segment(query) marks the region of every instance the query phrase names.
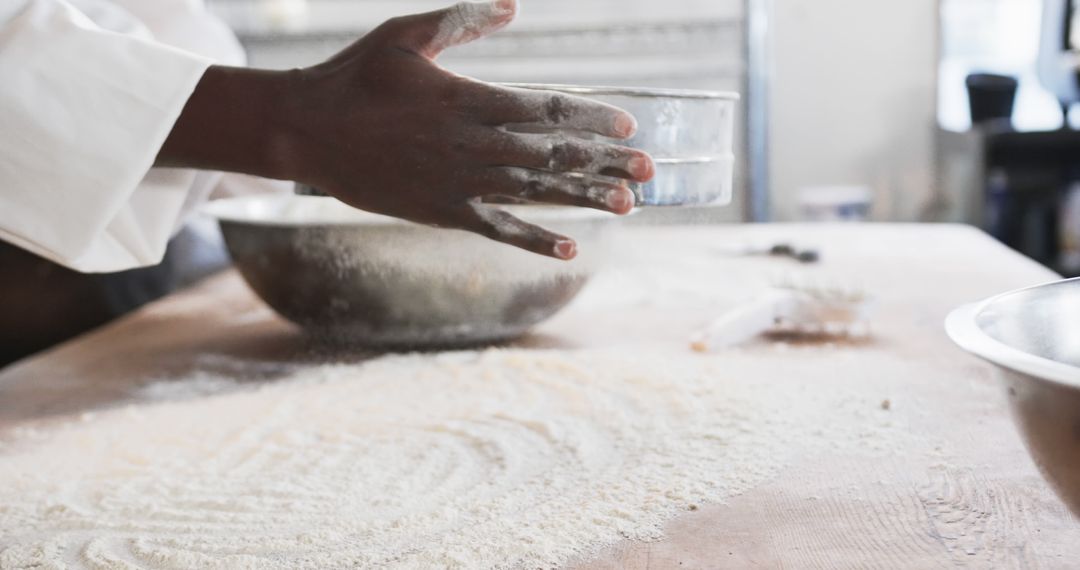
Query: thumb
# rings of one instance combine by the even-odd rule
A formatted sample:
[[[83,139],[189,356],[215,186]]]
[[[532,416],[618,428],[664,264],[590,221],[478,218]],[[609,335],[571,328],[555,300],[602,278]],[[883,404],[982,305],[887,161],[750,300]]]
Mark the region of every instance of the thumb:
[[[480,2],[464,1],[445,9],[402,18],[397,29],[398,35],[395,41],[400,47],[432,59],[436,57],[447,48],[471,42],[494,32],[510,23],[514,18],[516,11],[516,0],[489,0]]]

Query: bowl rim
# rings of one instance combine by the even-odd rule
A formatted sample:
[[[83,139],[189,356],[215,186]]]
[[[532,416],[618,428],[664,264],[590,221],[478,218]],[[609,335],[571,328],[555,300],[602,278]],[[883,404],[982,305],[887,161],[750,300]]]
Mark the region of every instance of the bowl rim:
[[[538,90],[548,90],[581,95],[617,95],[641,98],[668,98],[691,99],[704,99],[738,101],[742,98],[738,92],[683,89],[604,86],[534,83],[512,83],[501,83],[502,86]]]
[[[1020,293],[1049,286],[1070,282],[1080,283],[1080,278],[1056,280],[999,294],[979,302],[964,305],[952,311],[945,320],[945,329],[951,340],[965,350],[984,360],[1003,368],[1029,376],[1072,388],[1080,387],[1080,369],[1017,349],[989,336],[976,324],[976,318],[984,310],[1003,298]]]
[[[270,227],[393,227],[426,226],[405,220],[350,207],[333,197],[296,195],[292,194],[257,194],[212,200],[202,205],[198,212],[222,223],[228,223]],[[611,220],[620,217],[613,213],[584,207],[555,205],[515,205],[493,204],[492,206],[526,218],[529,222],[542,223]],[[337,219],[330,217],[308,221],[283,219],[274,219],[269,216],[256,213],[253,209],[261,204],[272,204],[276,202],[305,202],[316,203],[316,201],[334,201],[347,211],[348,219]]]

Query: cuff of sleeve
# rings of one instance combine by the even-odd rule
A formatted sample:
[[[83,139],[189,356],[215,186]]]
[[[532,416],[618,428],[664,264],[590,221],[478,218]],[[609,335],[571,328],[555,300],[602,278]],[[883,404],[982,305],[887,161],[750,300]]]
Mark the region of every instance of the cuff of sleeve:
[[[4,207],[0,209],[0,236],[56,262],[83,271],[115,271],[160,261],[191,181],[169,175],[139,186],[149,172],[159,150],[211,60],[138,38],[102,31],[71,6],[54,0],[37,0],[0,30],[0,132],[0,178],[4,185]]]

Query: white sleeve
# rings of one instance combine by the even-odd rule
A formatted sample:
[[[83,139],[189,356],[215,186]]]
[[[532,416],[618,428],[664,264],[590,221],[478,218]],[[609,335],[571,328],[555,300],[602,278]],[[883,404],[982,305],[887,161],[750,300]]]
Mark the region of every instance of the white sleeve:
[[[103,31],[64,0],[0,0],[0,139],[0,238],[61,264],[85,272],[116,271],[159,262],[186,199],[194,173],[188,170],[150,169],[179,114],[211,60],[141,38]]]

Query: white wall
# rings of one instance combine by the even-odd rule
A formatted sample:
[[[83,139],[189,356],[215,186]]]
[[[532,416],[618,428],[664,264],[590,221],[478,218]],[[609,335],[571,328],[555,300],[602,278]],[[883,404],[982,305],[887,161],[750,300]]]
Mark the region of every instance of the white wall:
[[[916,220],[929,199],[935,172],[934,139],[938,37],[938,4],[936,0],[775,0],[772,24],[774,65],[772,85],[770,163],[772,213],[775,219],[788,220],[797,218],[797,190],[808,185],[855,184],[872,186],[875,193],[874,215],[875,219]]]

